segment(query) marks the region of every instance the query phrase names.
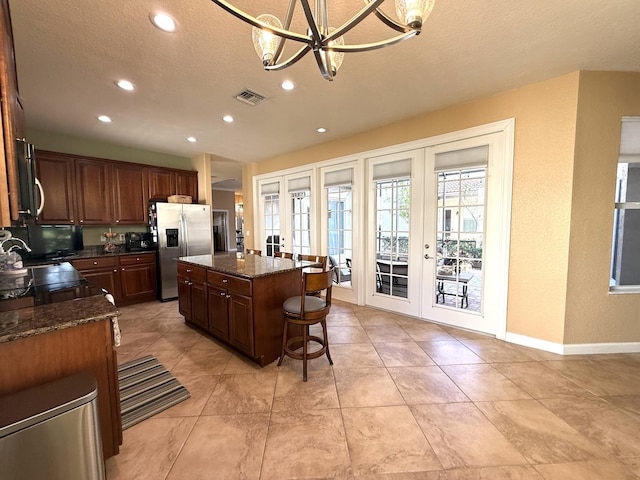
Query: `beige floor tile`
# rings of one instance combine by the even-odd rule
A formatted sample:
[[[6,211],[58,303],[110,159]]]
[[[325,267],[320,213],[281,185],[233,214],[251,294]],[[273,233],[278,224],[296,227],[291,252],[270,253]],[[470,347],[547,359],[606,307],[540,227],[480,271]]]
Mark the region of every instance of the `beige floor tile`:
[[[360,322],[357,316],[351,312],[335,312],[332,305],[332,311],[327,317],[326,321],[328,326],[361,326]]]
[[[372,344],[368,343],[366,344],[342,344],[330,345],[330,353],[335,367],[346,368],[381,367],[385,365]]]
[[[263,461],[261,480],[276,480],[342,477],[352,474],[342,418],[339,409],[331,410],[315,410],[307,412],[274,412],[271,417]]]
[[[419,424],[442,465],[446,469],[470,467],[521,465],[529,465],[524,457],[486,418],[473,403],[457,403],[459,404],[419,405],[411,407],[411,411]]]
[[[597,360],[597,356],[593,356],[593,359],[587,360],[565,361],[556,361],[544,362],[544,364],[580,386],[598,396],[621,395],[640,395],[640,379],[632,373],[619,371],[608,363]]]
[[[612,460],[596,460],[592,461],[568,463],[546,465],[537,465],[535,468],[544,476],[545,480],[566,480],[570,479],[583,480],[637,480],[636,476],[621,464]]]
[[[188,350],[192,348],[194,344],[200,340],[201,336],[197,331],[186,331],[184,332],[170,332],[166,333],[149,347],[150,348],[156,350]]]
[[[437,471],[417,472],[394,473],[384,474],[373,474],[359,475],[353,478],[356,480],[441,480],[445,472],[441,470],[435,470]]]
[[[217,415],[243,413],[259,413],[271,411],[275,388],[277,374],[274,370],[272,374],[244,374],[222,375],[215,389],[209,398],[203,410],[202,415]]]
[[[386,325],[382,326],[367,326],[363,327],[365,331],[372,343],[383,343],[410,342],[412,341],[411,337],[403,330],[403,328],[397,325]]]
[[[440,367],[455,383],[472,401],[511,400],[530,399],[530,396],[501,373],[490,365],[482,364],[474,365],[452,365]]]
[[[332,369],[319,370],[309,374],[307,382],[303,382],[301,372],[281,369],[278,373],[272,412],[301,411],[323,409],[340,408]]]
[[[436,403],[463,402],[469,402],[468,398],[450,379],[439,367],[433,366],[419,367],[389,368],[389,372],[408,405]]]
[[[603,451],[537,401],[533,400],[520,400],[516,401],[480,402],[475,404],[508,440],[532,463],[558,463],[587,460],[601,458],[605,455]]]
[[[185,353],[184,355],[172,370],[173,374],[177,376],[182,375],[211,375],[222,374],[232,355],[231,353],[225,350],[216,350],[200,349],[198,350],[191,350]]]
[[[200,416],[166,480],[183,480],[238,479],[255,480],[259,479],[269,419],[269,414],[256,414]]]
[[[404,405],[405,401],[396,386],[393,380],[385,368],[356,368],[346,369],[334,368],[335,381],[341,408],[373,406],[398,405]]]
[[[154,418],[159,417],[199,416],[209,398],[213,392],[219,380],[220,375],[203,375],[201,376],[183,376],[177,377],[178,381],[187,389],[190,394],[190,398],[179,403],[168,409],[157,414]]]
[[[421,324],[402,325],[403,330],[416,342],[423,341],[453,341],[454,339],[451,335],[446,332],[439,326],[424,322]]]
[[[516,345],[507,343],[496,339],[475,339],[471,340],[467,339],[458,339],[477,355],[488,363],[507,363],[533,361],[532,357],[523,352],[521,348]]]
[[[132,360],[142,357],[144,349],[138,350],[140,349],[129,349],[117,348],[116,352],[118,364],[125,363]]]
[[[474,353],[468,348],[457,340],[451,341],[416,342],[430,357],[437,365],[446,365],[469,364],[485,363],[485,361]]]
[[[545,480],[532,466],[510,466],[508,467],[495,467],[473,468],[449,470],[442,472],[438,480]]]
[[[144,350],[159,340],[163,335],[163,333],[151,333],[147,332],[135,333],[128,333],[125,331],[121,331],[121,343],[119,348],[118,346],[118,351],[128,351],[126,352]]]
[[[151,355],[155,357],[166,369],[171,370],[175,367],[180,360],[185,356],[186,352],[183,350],[163,350],[155,351],[149,347],[143,351],[143,355]]]
[[[354,474],[359,475],[377,473],[394,473],[439,470],[441,466],[436,456],[413,417],[408,407],[404,406],[391,406],[387,407],[346,408],[342,411],[349,450]]]
[[[337,344],[366,343],[370,343],[369,338],[362,327],[359,326],[355,327],[345,327],[342,326],[338,327],[327,327],[328,340],[330,345]]]
[[[629,458],[619,459],[620,463],[622,463],[628,470],[632,472],[639,478],[640,478],[640,457],[632,457],[634,458]]]
[[[123,436],[123,442],[119,454],[107,460],[106,465],[106,472],[108,480],[156,480],[166,478],[174,462],[197,421],[197,417],[167,418],[160,418],[152,417],[124,431]]]
[[[534,398],[558,398],[571,397],[590,396],[591,393],[561,375],[557,372],[538,362],[523,362],[519,363],[506,363],[494,364],[494,367]]]
[[[223,374],[230,374],[253,373],[259,374],[268,373],[268,374],[277,373],[277,361],[275,361],[270,364],[261,367],[257,364],[235,352],[232,352],[232,355],[223,372]]]
[[[202,335],[198,340],[190,349],[200,349],[221,350],[231,350],[221,342],[212,338],[212,337]]]
[[[635,395],[631,396],[613,396],[601,397],[609,403],[621,409],[634,416],[635,418],[640,420],[640,395]]]
[[[630,416],[625,412],[611,405],[602,399],[590,397],[583,398],[555,399],[540,400],[542,404],[591,441],[616,457],[640,457],[640,420]]]
[[[386,367],[421,366],[431,366],[435,364],[428,355],[414,342],[400,342],[398,343],[376,343],[375,348]]]

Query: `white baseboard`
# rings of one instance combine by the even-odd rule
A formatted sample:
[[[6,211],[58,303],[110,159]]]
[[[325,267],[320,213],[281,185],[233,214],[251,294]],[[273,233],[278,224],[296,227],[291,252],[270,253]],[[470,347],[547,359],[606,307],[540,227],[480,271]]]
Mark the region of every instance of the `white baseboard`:
[[[597,354],[624,353],[640,353],[640,342],[599,343],[583,344],[561,344],[522,335],[506,332],[505,341],[516,344],[554,353],[562,355]]]

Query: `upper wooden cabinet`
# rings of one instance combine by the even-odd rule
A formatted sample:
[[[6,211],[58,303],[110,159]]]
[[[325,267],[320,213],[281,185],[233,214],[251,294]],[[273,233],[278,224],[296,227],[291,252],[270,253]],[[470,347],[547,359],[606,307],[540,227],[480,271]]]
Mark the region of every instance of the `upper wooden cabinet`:
[[[0,86],[1,116],[0,131],[2,138],[0,149],[0,220],[4,226],[9,226],[12,220],[17,220],[19,216],[18,180],[15,160],[18,146],[15,142],[25,138],[24,117],[22,106],[19,99],[12,29],[8,0],[0,0],[0,6],[2,10],[0,18]]]
[[[149,199],[154,200],[165,200],[172,195],[186,195],[191,196],[193,201],[197,203],[198,197],[198,191],[197,172],[193,171],[176,170],[158,167],[149,167]]]
[[[43,211],[38,220],[39,224],[116,225],[141,225],[147,223],[147,205],[150,198],[162,199],[166,201],[168,194],[161,197],[149,197],[151,185],[167,188],[175,194],[190,195],[197,200],[197,172],[155,167],[149,167],[139,164],[92,158],[46,151],[36,151],[36,160],[37,172],[45,193],[45,203]]]

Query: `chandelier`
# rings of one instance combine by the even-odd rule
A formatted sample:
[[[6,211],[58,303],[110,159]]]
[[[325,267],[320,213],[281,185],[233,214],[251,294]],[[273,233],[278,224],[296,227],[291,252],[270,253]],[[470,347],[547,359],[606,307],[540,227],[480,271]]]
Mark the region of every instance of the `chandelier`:
[[[290,30],[294,12],[296,0],[289,0],[284,26],[276,16],[269,14],[264,14],[254,17],[233,6],[225,0],[212,0],[213,2],[238,18],[253,26],[252,35],[254,47],[266,70],[282,70],[294,64],[311,51],[324,78],[331,81],[342,64],[344,53],[368,51],[390,46],[419,34],[423,24],[433,9],[435,0],[395,0],[398,22],[377,8],[386,0],[365,0],[365,6],[354,16],[341,26],[336,28],[330,27],[326,0],[315,0],[313,13],[308,0],[300,0],[308,26],[307,33],[298,33]],[[371,14],[373,14],[387,26],[400,33],[385,40],[355,45],[345,45],[344,35]],[[303,44],[289,59],[281,59],[286,39]]]

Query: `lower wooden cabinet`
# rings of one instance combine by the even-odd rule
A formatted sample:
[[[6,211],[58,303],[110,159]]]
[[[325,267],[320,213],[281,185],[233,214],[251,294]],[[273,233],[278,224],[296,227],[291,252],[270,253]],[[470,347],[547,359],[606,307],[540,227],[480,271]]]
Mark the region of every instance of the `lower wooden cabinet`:
[[[116,255],[73,260],[71,265],[89,281],[98,287],[106,290],[113,295],[117,305],[126,305],[153,300],[157,297],[156,260],[154,253],[142,253],[134,255]]]
[[[179,313],[184,316],[186,321],[195,325],[203,329],[208,330],[208,318],[207,297],[206,272],[204,268],[178,263],[178,275],[177,279],[178,283]]]
[[[242,277],[216,271],[188,263],[178,262],[178,284],[179,310],[187,322],[202,329],[231,346],[262,366],[269,364],[278,358],[281,350],[283,326],[282,304],[287,297],[299,295],[301,270],[294,270],[251,278]]]

